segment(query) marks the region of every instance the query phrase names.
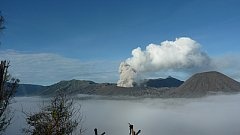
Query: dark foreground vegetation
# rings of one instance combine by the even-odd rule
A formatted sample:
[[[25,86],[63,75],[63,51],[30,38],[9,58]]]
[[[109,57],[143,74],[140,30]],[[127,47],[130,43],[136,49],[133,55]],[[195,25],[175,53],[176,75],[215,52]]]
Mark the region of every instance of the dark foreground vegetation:
[[[76,129],[81,126],[80,123],[82,118],[80,112],[80,106],[75,105],[74,107],[73,100],[69,98],[64,94],[60,93],[54,97],[51,101],[49,105],[43,106],[41,108],[39,112],[31,114],[27,113],[25,113],[27,118],[26,119],[27,123],[29,127],[24,129],[23,131],[27,134],[52,135],[66,135],[71,134],[76,130],[80,130],[76,133],[80,135],[81,135],[83,131],[82,128]]]
[[[19,79],[12,78],[8,72],[8,69],[10,65],[10,62],[5,60],[2,60],[0,64],[0,134],[4,132],[7,127],[11,122],[13,115],[11,112],[10,108],[9,110],[9,104],[11,103],[12,97],[13,99],[17,86],[18,88]],[[0,13],[0,33],[4,28],[5,30],[4,23],[4,18]],[[1,10],[0,12],[1,14]]]
[[[12,79],[8,73],[9,62],[5,61],[1,61],[0,66],[0,132],[3,132],[11,122],[11,120],[13,116],[10,109],[8,107],[11,102],[11,100],[13,97],[19,82],[19,80],[14,78],[13,77]]]

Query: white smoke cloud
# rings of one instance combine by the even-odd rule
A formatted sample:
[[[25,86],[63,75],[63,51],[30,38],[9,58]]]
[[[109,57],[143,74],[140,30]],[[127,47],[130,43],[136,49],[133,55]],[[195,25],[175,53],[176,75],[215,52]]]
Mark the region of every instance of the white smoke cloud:
[[[199,71],[208,69],[211,65],[211,61],[208,55],[201,50],[200,44],[190,38],[186,37],[182,37],[172,41],[163,41],[160,45],[152,44],[148,45],[144,51],[139,47],[132,51],[132,57],[128,59],[121,63],[119,68],[120,78],[118,82],[118,86],[123,87],[132,87],[138,76],[143,73],[156,72],[168,70],[195,70]],[[135,73],[132,72],[135,71]]]
[[[136,76],[136,70],[131,67],[130,65],[125,62],[122,62],[120,65],[119,71],[120,75],[120,78],[123,78],[121,79],[117,82],[118,86],[131,87],[135,86],[134,85],[134,79]]]

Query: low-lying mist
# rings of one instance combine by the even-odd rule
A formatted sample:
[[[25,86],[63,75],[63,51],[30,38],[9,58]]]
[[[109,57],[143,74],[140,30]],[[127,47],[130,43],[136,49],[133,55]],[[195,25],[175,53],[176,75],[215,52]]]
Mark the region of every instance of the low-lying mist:
[[[142,131],[139,135],[240,135],[240,129],[239,127],[240,123],[240,105],[239,107],[240,99],[240,94],[236,94],[234,95],[224,95],[210,96],[202,98],[188,99],[156,99],[158,98],[153,99],[147,98],[143,99],[119,100],[108,99],[99,97],[95,98],[81,98],[76,101],[81,104],[81,110],[84,117],[83,126],[86,130],[85,135],[94,134],[93,129],[98,128],[99,132],[105,131],[107,135],[129,135],[128,122],[133,123],[136,130],[141,129]],[[22,134],[21,129],[26,126],[23,113],[21,113],[22,109],[26,111],[38,111],[38,105],[42,105],[42,99],[37,97],[15,97],[16,103],[12,104],[12,108],[16,110],[14,119],[5,134]]]

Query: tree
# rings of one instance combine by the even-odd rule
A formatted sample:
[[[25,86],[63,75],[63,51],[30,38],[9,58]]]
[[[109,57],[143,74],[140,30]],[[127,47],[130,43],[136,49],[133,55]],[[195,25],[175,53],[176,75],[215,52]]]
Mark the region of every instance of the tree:
[[[10,123],[12,118],[12,116],[9,116],[9,111],[8,107],[11,102],[10,102],[12,98],[13,98],[16,91],[17,85],[18,87],[19,79],[11,78],[9,74],[8,73],[9,62],[5,61],[1,61],[0,68],[0,133],[2,133],[7,127]]]
[[[44,107],[42,107],[40,112],[35,113],[31,114],[27,114],[25,113],[27,116],[26,120],[29,127],[28,128],[23,130],[26,134],[39,135],[68,135],[73,133],[77,128],[82,119],[80,112],[80,107],[74,106],[73,108],[73,99],[69,99],[65,94],[61,93],[58,94],[52,99],[50,104]],[[78,134],[82,134],[82,129],[80,126],[80,130]]]
[[[10,123],[12,118],[12,116],[8,107],[11,102],[11,100],[14,96],[15,92],[19,82],[19,79],[11,78],[8,72],[9,64],[10,62],[5,60],[3,61],[1,61],[0,66],[0,133],[2,133],[7,127]],[[0,32],[5,28],[4,25],[4,18],[1,14],[1,10],[0,13]]]

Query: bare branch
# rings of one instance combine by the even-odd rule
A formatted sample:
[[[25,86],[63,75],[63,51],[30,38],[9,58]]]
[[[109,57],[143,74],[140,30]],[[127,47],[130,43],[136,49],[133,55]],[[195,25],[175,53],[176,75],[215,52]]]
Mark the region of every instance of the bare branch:
[[[16,91],[17,86],[18,88],[19,79],[11,78],[10,77],[8,73],[9,61],[1,61],[0,66],[0,132],[3,132],[11,122],[13,116],[12,116],[8,107],[11,102],[10,102],[14,96],[14,95]]]

